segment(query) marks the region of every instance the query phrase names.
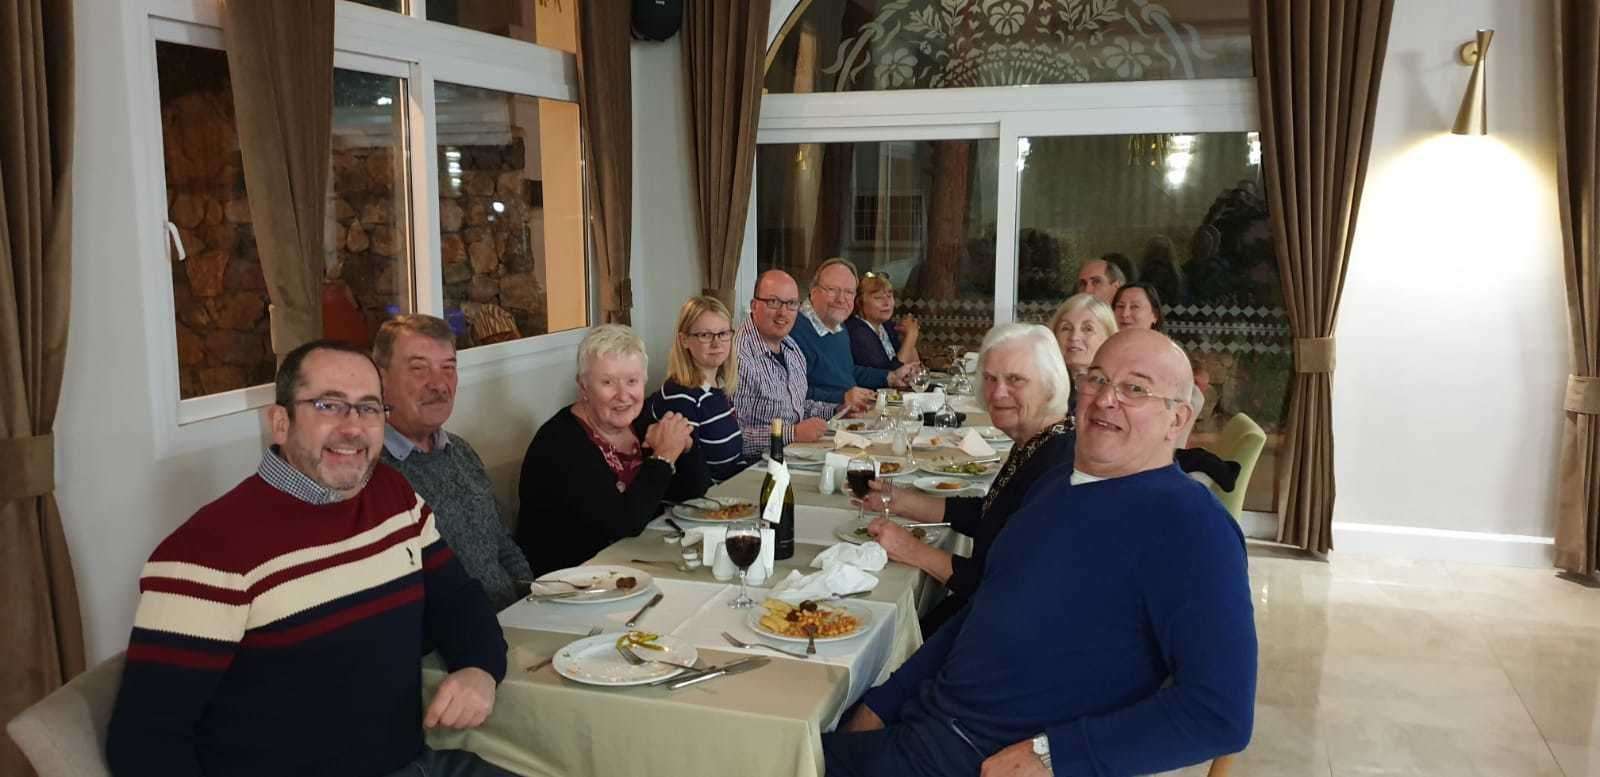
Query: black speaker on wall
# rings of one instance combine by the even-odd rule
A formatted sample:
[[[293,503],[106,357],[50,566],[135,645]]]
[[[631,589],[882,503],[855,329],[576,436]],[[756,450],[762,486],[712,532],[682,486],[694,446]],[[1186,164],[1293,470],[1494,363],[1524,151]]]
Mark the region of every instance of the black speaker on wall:
[[[683,0],[633,0],[631,19],[632,35],[636,40],[665,41],[677,33],[681,27],[683,6]]]

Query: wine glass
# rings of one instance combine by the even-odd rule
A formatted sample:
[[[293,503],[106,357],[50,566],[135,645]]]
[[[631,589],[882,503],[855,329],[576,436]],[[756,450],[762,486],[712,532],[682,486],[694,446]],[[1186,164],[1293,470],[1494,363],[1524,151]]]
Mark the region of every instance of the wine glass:
[[[905,452],[908,462],[907,467],[915,467],[914,441],[922,428],[922,418],[915,407],[908,404],[903,410],[902,414],[897,421],[897,428],[904,440]]]
[[[846,471],[846,478],[849,491],[858,499],[858,523],[864,520],[865,500],[870,491],[870,483],[877,478],[877,462],[869,456],[863,454],[851,459],[848,463]]]
[[[951,392],[947,392],[944,396],[944,402],[942,406],[935,414],[932,425],[939,428],[956,428],[960,426],[960,417],[950,403]]]
[[[759,521],[742,521],[729,526],[725,540],[725,549],[731,561],[740,569],[741,575],[740,595],[729,606],[736,609],[750,608],[756,603],[747,593],[747,583],[748,569],[760,556],[762,537]]]
[[[925,365],[917,364],[912,370],[909,382],[914,391],[918,393],[923,393],[927,391],[930,381],[929,371]]]

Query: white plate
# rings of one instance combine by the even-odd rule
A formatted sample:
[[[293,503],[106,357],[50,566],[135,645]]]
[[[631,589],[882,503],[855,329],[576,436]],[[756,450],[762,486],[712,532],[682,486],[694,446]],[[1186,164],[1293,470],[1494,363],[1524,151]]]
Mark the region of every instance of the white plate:
[[[798,461],[805,462],[821,462],[824,458],[827,451],[817,447],[803,447],[798,444],[790,446],[785,449],[785,461],[792,466]]]
[[[653,590],[653,577],[648,573],[628,567],[613,565],[593,565],[559,570],[542,575],[539,580],[564,580],[579,584],[595,583],[595,588],[579,592],[572,596],[542,600],[560,604],[590,604],[620,601],[636,597]],[[535,583],[532,592],[539,594],[554,594],[574,591],[571,587],[558,584],[545,584]],[[634,577],[637,583],[630,589],[616,589],[613,580],[628,576]]]
[[[941,471],[940,467],[949,466],[949,463],[924,463],[919,465],[920,470],[925,473],[939,477],[973,479],[985,478],[995,474],[1000,467],[1001,462],[990,462],[983,465],[985,471],[980,474],[967,474]]]
[[[827,428],[832,432],[845,431],[859,435],[871,437],[886,430],[873,428],[873,420],[861,418],[841,418],[827,421]]]
[[[959,495],[968,490],[975,488],[975,484],[969,480],[953,476],[923,476],[915,479],[913,485],[926,493],[937,496],[946,496]],[[958,487],[941,489],[937,486],[942,483],[954,484]]]
[[[982,438],[987,441],[993,443],[999,441],[1010,442],[1010,438],[1003,432],[997,428],[992,426],[981,426],[974,427]]]
[[[857,545],[872,541],[871,535],[863,536],[862,532],[873,516],[869,515],[865,521],[852,520],[835,528],[834,535],[837,539]],[[947,529],[942,528],[920,528],[924,533],[923,541],[928,544],[936,546],[943,541]],[[905,519],[891,518],[898,523],[903,524],[912,522]]]
[[[745,514],[737,518],[720,519],[704,517],[704,511],[699,507],[688,504],[672,506],[671,512],[674,517],[690,522],[704,524],[719,525],[756,518],[758,514],[754,500],[731,497],[702,497],[693,501],[695,505],[702,504],[707,500],[711,501],[723,506],[727,506],[737,503],[751,504],[750,510]]]
[[[879,466],[878,476],[888,478],[898,478],[914,472],[914,468],[909,465],[909,461],[903,457],[887,456],[874,456]],[[881,470],[884,464],[891,464],[898,465],[898,470],[894,472],[886,473]]]
[[[622,632],[597,635],[577,640],[560,649],[551,662],[556,672],[569,680],[592,685],[617,687],[642,685],[677,675],[686,670],[664,664],[651,662],[636,666],[628,663],[614,647]],[[687,666],[694,666],[698,658],[696,649],[688,643],[673,637],[663,635],[654,643],[666,649],[660,652],[636,647],[634,653],[645,658],[655,657]]]
[[[872,616],[870,610],[845,602],[829,602],[818,605],[821,607],[838,610],[844,610],[855,616],[858,622],[858,628],[850,634],[830,637],[819,637],[814,641],[819,644],[844,641],[856,638],[866,633],[871,628]],[[793,637],[772,632],[761,625],[760,618],[767,612],[759,606],[751,609],[746,622],[748,627],[757,634],[770,639],[804,644],[809,641],[807,637]]]

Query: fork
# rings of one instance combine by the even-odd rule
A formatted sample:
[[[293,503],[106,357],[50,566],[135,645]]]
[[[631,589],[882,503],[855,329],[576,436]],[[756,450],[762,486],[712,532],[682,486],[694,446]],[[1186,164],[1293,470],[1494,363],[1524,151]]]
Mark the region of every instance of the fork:
[[[579,591],[586,590],[594,587],[598,583],[593,582],[586,584],[581,584],[559,579],[552,579],[548,580],[519,580],[515,581],[517,584],[530,586],[530,595],[532,594],[531,585],[558,584],[565,585]]]
[[[673,662],[657,659],[647,659],[636,654],[628,644],[617,645],[617,650],[626,662],[634,666],[639,666],[649,663],[657,663],[691,671],[700,671],[697,667],[685,665]]]
[[[526,671],[530,673],[534,672],[553,662],[555,655],[553,652],[552,655],[532,665],[526,667]],[[581,639],[596,636],[602,632],[601,627],[595,626]],[[571,644],[578,640],[572,640]]]
[[[729,644],[735,647],[750,649],[751,648],[764,648],[791,657],[801,659],[808,659],[809,655],[789,651],[781,648],[761,643],[751,643],[743,641],[724,631],[720,634]]]
[[[808,642],[806,650],[807,655],[814,655],[816,651],[815,643],[816,631],[815,625],[808,623],[804,625],[804,630],[808,636]]]

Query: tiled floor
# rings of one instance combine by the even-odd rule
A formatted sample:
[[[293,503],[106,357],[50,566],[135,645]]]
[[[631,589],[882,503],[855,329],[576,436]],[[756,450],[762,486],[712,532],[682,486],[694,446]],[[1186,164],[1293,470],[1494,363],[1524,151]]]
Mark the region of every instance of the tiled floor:
[[[1230,777],[1345,777],[1383,775],[1458,777],[1600,777],[1600,591],[1556,578],[1554,571],[1338,556],[1326,563],[1286,555],[1267,545],[1251,547],[1250,570],[1261,655],[1254,738]],[[1206,773],[1201,765],[1178,773],[1186,777]]]

